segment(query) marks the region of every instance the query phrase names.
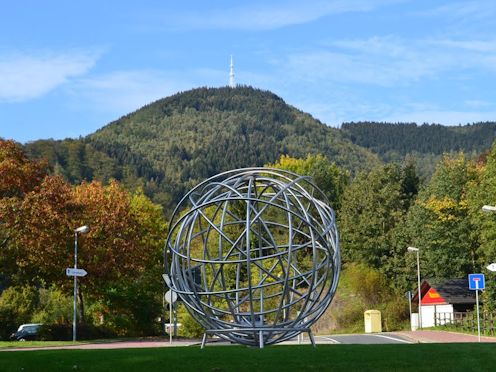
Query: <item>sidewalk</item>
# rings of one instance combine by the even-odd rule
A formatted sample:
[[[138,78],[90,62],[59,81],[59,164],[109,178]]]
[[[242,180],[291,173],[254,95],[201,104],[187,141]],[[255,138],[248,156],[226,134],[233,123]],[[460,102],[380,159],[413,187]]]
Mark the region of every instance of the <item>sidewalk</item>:
[[[460,333],[444,331],[416,330],[418,331],[409,331],[393,332],[397,335],[406,337],[416,342],[423,343],[467,343],[478,342],[478,336]],[[481,342],[496,343],[496,337],[489,337],[481,336]]]

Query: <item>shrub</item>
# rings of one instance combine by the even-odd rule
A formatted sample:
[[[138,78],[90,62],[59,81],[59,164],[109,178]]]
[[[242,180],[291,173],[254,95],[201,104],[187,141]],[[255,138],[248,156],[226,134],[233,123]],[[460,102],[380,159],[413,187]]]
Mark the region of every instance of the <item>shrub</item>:
[[[144,277],[136,279],[133,283],[124,281],[109,284],[104,297],[88,307],[92,318],[97,322],[102,322],[107,326],[115,330],[119,336],[154,336],[163,334],[161,325],[158,320],[162,312],[161,286],[158,290],[145,281]]]
[[[381,311],[383,330],[390,331],[401,329],[409,322],[408,303],[402,294],[397,293],[389,286],[385,276],[378,270],[365,265],[352,263],[348,265],[343,269],[337,292],[331,305],[315,328],[320,332],[324,333],[337,330],[347,332],[364,331],[364,311],[372,309]]]
[[[408,301],[402,296],[396,296],[390,299],[385,305],[384,310],[382,311],[382,315],[383,331],[393,331],[401,329],[408,325],[409,313],[408,305]]]
[[[340,329],[348,332],[352,332],[364,329],[364,313],[365,307],[361,304],[355,301],[350,301],[352,302],[347,303],[336,316],[336,321]]]
[[[182,325],[181,330],[181,334],[186,337],[195,338],[201,338],[205,331],[204,327],[197,322],[184,307],[178,312],[178,316],[179,320]]]
[[[36,323],[53,324],[62,324],[69,323],[73,316],[73,298],[65,295],[62,291],[54,287],[48,289],[42,288],[39,291],[39,306],[32,318],[32,322]]]
[[[49,341],[57,341],[72,340],[73,334],[72,336],[73,329],[71,324],[45,324],[40,327],[39,334],[40,340]],[[117,337],[114,331],[104,326],[96,326],[88,324],[77,324],[77,340],[86,340]]]
[[[25,323],[30,323],[32,315],[38,303],[38,293],[35,287],[28,286],[22,287],[15,286],[7,289],[0,294],[0,339],[8,339],[11,334],[16,331],[19,325]]]

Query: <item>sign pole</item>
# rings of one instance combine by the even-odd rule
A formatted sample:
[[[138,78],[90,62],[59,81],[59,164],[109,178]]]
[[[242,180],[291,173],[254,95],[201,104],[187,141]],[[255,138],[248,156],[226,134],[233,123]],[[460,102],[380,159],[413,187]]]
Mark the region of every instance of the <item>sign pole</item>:
[[[477,280],[475,281],[476,285],[476,298],[477,316],[478,334],[478,340],[479,344],[481,342],[480,327],[479,307],[479,298],[478,294],[479,290],[479,280]]]
[[[177,305],[175,301],[173,304],[173,308],[174,326],[174,331],[173,335],[176,339],[177,337],[177,329],[178,331],[177,322]]]
[[[468,275],[469,287],[470,290],[475,290],[476,298],[476,308],[477,316],[478,338],[478,342],[481,342],[480,329],[480,325],[479,302],[479,298],[478,294],[479,290],[481,290],[485,289],[485,278],[484,274],[480,273],[478,274],[470,274]]]
[[[173,318],[172,309],[172,302],[173,301],[169,302],[169,308],[170,314],[169,323],[169,327],[170,343],[172,346],[172,316]]]
[[[169,304],[169,331],[170,343],[172,346],[173,328],[172,330],[173,325],[173,321],[175,321],[174,317],[173,308],[174,303],[177,299],[177,294],[170,289],[165,293],[164,297],[165,299]]]
[[[77,311],[77,277],[78,276],[74,275],[74,289],[73,310],[73,342],[77,341],[76,340],[76,333]],[[77,270],[77,242],[78,234],[79,233],[75,232],[75,237],[74,264],[74,269]]]

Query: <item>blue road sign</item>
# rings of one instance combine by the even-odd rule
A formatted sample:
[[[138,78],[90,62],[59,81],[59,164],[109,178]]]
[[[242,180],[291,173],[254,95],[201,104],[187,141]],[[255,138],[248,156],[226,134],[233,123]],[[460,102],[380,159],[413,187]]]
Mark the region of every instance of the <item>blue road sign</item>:
[[[475,290],[479,289],[480,290],[485,288],[485,279],[484,274],[470,274],[468,275],[469,285],[469,289],[471,290]]]

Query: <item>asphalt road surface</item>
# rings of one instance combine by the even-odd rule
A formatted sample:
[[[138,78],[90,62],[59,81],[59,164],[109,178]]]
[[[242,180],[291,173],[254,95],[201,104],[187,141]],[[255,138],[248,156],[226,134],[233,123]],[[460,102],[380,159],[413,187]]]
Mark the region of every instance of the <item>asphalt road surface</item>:
[[[316,345],[325,343],[342,344],[409,344],[413,342],[405,337],[396,335],[382,334],[354,334],[350,335],[342,335],[320,336],[315,336]]]

